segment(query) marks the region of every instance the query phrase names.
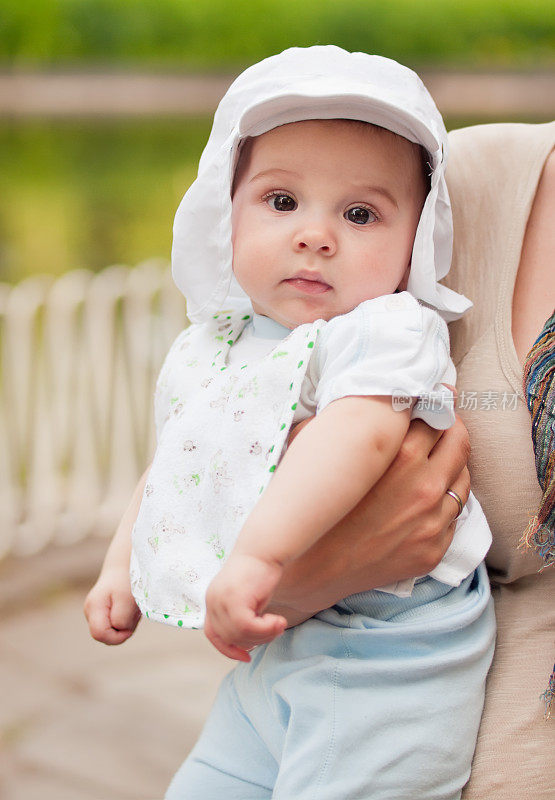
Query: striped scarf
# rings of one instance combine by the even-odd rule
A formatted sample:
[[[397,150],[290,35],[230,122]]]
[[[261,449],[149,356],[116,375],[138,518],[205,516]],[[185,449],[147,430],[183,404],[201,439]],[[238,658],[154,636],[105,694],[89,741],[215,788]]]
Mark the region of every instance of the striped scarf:
[[[523,387],[532,420],[532,437],[537,475],[543,494],[539,510],[531,519],[521,539],[521,545],[526,545],[535,549],[543,560],[542,570],[555,562],[555,310],[546,323],[526,358],[523,373]],[[555,664],[547,688],[542,697],[546,705],[546,719],[550,716],[553,701],[555,697]]]

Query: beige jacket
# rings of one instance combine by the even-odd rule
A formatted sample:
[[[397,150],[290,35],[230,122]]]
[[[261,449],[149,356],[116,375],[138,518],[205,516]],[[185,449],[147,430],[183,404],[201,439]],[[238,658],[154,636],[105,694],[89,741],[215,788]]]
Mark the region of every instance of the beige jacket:
[[[473,491],[482,504],[493,533],[493,544],[487,559],[493,588],[498,624],[497,649],[488,681],[485,707],[470,781],[463,793],[464,800],[552,800],[555,783],[555,764],[552,755],[555,738],[555,718],[545,722],[540,694],[544,691],[554,662],[553,635],[555,628],[555,568],[536,573],[542,562],[533,552],[516,549],[530,515],[538,509],[541,495],[535,471],[530,431],[531,424],[521,385],[522,373],[511,335],[512,299],[526,225],[544,163],[555,144],[555,123],[543,125],[506,124],[477,126],[450,133],[451,151],[447,177],[453,208],[455,231],[454,266],[444,283],[472,299],[475,306],[465,317],[450,326],[453,359],[458,372],[459,412],[470,432],[472,451],[470,466]]]

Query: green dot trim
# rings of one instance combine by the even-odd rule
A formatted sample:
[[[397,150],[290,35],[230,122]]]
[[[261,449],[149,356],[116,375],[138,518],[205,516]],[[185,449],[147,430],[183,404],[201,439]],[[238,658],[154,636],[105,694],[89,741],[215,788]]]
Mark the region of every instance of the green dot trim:
[[[270,474],[271,473],[275,472],[276,468],[276,465],[272,465],[269,469]]]
[[[292,382],[289,387],[289,390],[292,390],[293,386],[293,382]]]
[[[163,615],[165,619],[168,619],[169,617],[169,615],[167,614],[165,614]]]
[[[304,361],[302,360],[300,360],[297,366],[299,368],[303,365]]]
[[[283,423],[280,428],[280,431],[284,429],[286,427],[285,423]]]
[[[183,620],[178,620],[177,625],[180,627],[184,626],[183,625]]]
[[[232,345],[233,344],[233,340],[231,339],[227,341],[228,345]]]
[[[275,445],[271,445],[273,446],[269,449],[269,453],[273,452],[274,450]]]
[[[243,320],[247,320],[250,319],[250,315],[246,315],[242,317]]]
[[[291,406],[291,410],[295,411],[297,407],[297,403],[295,403]]]
[[[309,348],[313,348],[314,346],[314,341],[310,341],[307,346]]]

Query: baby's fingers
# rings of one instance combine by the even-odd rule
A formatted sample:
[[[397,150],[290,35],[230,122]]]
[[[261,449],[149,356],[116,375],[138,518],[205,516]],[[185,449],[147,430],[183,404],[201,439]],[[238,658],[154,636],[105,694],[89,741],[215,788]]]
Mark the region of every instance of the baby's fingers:
[[[226,643],[215,631],[209,620],[206,620],[205,625],[205,635],[215,648],[224,655],[235,660],[246,662],[251,661],[250,656],[246,650],[244,650],[233,644]]]
[[[108,645],[115,645],[120,644],[126,640],[131,635],[132,631],[124,630],[115,630],[110,623],[109,611],[108,607],[96,607],[88,611],[88,620],[90,633],[93,638],[98,641]]]
[[[113,592],[112,599],[112,606],[110,612],[110,621],[113,628],[120,632],[127,632],[130,636],[135,629],[141,617],[141,613],[133,597],[130,593],[122,591]]]
[[[220,631],[223,639],[243,649],[248,650],[255,646],[270,642],[277,637],[281,635],[287,626],[287,622],[285,618],[281,616],[272,614],[266,614],[261,617],[253,614],[250,616],[243,618],[234,625],[223,625]]]
[[[274,638],[282,634],[287,626],[287,621],[284,616],[267,613],[261,616],[255,616],[249,620],[248,625],[247,636],[259,643],[270,641]]]

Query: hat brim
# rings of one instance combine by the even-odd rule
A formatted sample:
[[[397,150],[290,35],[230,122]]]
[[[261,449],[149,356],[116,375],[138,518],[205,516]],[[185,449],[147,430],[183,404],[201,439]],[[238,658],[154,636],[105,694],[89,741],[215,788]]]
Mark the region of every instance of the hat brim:
[[[256,136],[281,125],[309,119],[353,119],[368,122],[390,130],[413,142],[422,145],[434,159],[433,167],[437,167],[437,160],[442,157],[440,132],[435,130],[436,125],[434,120],[425,120],[399,107],[394,98],[390,100],[374,86],[368,86],[356,91],[336,93],[323,89],[321,84],[306,82],[300,84],[294,93],[290,92],[277,93],[246,108],[241,117],[238,128],[239,137]]]

